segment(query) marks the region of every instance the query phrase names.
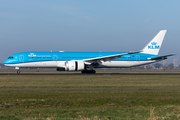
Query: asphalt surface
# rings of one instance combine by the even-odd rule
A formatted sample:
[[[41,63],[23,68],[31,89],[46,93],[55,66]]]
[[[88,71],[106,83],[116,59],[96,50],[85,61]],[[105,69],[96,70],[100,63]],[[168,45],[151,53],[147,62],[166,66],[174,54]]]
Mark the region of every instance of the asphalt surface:
[[[180,73],[103,73],[89,74],[74,73],[19,73],[21,74],[13,73],[0,73],[0,75],[180,75]]]
[[[180,88],[0,88],[0,91],[12,91],[16,90],[23,91],[23,90],[27,91],[30,90],[28,91],[35,90],[37,91],[38,90],[49,90],[47,91],[52,90],[59,90],[63,91],[72,90],[161,90],[174,89],[176,90],[180,89]]]

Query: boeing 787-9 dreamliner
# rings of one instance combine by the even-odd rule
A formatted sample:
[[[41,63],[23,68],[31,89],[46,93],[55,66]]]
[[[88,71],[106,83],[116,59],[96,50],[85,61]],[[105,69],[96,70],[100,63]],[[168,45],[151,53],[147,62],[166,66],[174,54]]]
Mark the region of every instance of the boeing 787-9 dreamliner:
[[[158,55],[160,49],[165,35],[167,30],[161,30],[142,50],[135,52],[65,52],[61,51],[57,52],[23,52],[11,55],[6,61],[5,59],[4,65],[14,67],[18,70],[17,71],[18,75],[20,72],[20,68],[28,67],[29,68],[33,67],[38,68],[56,68],[58,72],[59,71],[81,71],[83,74],[88,73],[94,74],[97,72],[93,69],[96,68],[126,68],[143,65],[161,61],[167,59],[167,57],[175,55],[175,54],[164,55],[162,56]]]

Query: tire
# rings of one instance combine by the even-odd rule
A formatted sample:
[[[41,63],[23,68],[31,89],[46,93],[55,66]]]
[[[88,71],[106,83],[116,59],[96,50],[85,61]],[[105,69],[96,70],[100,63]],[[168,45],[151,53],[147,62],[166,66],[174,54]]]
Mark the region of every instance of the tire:
[[[83,74],[96,74],[96,71],[94,70],[84,70],[80,72]]]
[[[80,72],[83,74],[85,74],[87,72],[84,70]]]
[[[18,69],[17,74],[20,74],[20,70],[19,71]]]
[[[92,74],[96,74],[96,71],[94,70],[91,71]]]

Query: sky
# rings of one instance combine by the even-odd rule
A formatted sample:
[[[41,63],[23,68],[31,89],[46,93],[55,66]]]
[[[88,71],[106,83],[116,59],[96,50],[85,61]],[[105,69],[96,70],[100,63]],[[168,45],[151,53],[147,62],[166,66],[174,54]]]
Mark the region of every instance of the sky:
[[[169,58],[168,62],[171,63],[173,59],[180,59],[180,25],[180,0],[174,0],[173,1],[167,0],[101,0],[28,0],[6,0],[2,1],[1,0],[0,9],[0,62],[2,62],[11,55],[19,52],[32,51],[61,51],[59,50],[68,51],[107,51],[114,52],[112,51],[120,52],[139,51],[161,30],[167,30],[161,49],[159,53],[161,55],[176,53],[177,55]]]

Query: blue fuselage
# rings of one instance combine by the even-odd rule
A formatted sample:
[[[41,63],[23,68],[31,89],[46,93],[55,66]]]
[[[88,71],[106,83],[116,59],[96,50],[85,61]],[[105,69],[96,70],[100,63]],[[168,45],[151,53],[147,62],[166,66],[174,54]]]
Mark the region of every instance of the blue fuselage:
[[[21,52],[23,53],[19,53],[11,55],[4,63],[5,64],[14,64],[27,63],[36,62],[53,61],[64,61],[79,60],[83,60],[87,59],[96,58],[100,57],[113,55],[127,53],[125,52]],[[148,58],[158,57],[158,55],[147,54],[141,53],[135,53],[137,54],[124,55],[120,58],[116,59],[111,60],[113,61],[149,61]]]

